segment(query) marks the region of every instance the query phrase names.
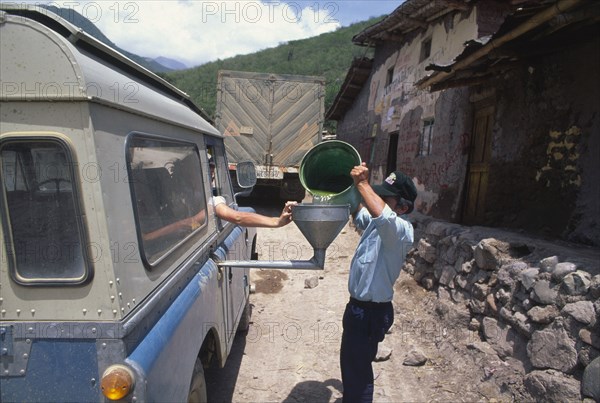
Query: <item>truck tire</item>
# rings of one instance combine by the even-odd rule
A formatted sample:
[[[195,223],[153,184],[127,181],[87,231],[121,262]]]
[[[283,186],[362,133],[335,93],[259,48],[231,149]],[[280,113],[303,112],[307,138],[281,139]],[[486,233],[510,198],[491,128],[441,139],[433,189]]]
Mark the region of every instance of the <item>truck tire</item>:
[[[199,356],[195,363],[191,381],[189,394],[188,401],[190,403],[208,403],[207,394],[207,390],[206,383],[204,375],[203,365]]]

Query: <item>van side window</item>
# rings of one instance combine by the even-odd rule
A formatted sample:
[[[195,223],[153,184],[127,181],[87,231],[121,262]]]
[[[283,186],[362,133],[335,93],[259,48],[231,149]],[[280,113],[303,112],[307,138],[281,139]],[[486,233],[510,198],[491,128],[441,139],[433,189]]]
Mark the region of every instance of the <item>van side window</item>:
[[[65,144],[57,140],[49,139],[40,139],[14,140],[0,142],[1,172],[2,188],[6,208],[2,211],[9,235],[8,246],[11,275],[20,284],[58,284],[69,283],[80,284],[88,278],[88,273],[81,220],[78,206],[72,159],[69,150]]]
[[[225,153],[225,149],[222,142],[220,143],[212,139],[207,139],[206,142],[207,151],[209,155],[209,160],[210,168],[213,170],[211,175],[213,188],[213,195],[223,196],[226,200],[228,205],[234,202],[232,190],[230,183],[229,171]]]
[[[206,204],[202,171],[198,150],[195,144],[135,134],[128,140],[128,169],[138,228],[138,234],[142,251],[142,256],[150,266],[156,265],[160,260],[207,224]]]

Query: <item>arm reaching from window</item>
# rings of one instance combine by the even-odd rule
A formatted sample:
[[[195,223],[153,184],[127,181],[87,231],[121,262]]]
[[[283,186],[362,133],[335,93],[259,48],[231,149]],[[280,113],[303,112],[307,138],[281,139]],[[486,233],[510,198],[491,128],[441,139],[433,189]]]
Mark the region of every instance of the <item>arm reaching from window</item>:
[[[287,201],[279,217],[269,217],[257,213],[237,211],[231,208],[224,203],[220,203],[215,206],[215,211],[217,216],[222,219],[241,226],[250,227],[255,227],[276,228],[284,226],[288,224],[292,221],[292,207],[298,204],[296,202]]]

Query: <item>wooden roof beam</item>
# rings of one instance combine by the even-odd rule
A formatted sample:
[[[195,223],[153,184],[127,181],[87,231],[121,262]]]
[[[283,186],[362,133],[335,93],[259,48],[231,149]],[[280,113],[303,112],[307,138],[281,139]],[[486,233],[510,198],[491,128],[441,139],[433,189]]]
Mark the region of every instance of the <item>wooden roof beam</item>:
[[[402,42],[402,41],[404,38],[404,36],[394,35],[395,34],[382,33],[378,39],[386,41],[398,42]]]
[[[437,72],[417,83],[417,88],[422,89],[429,87],[453,75],[457,71],[462,69],[486,55],[491,51],[545,23],[557,15],[581,3],[583,0],[559,0],[559,1],[543,11],[533,16],[523,23],[507,33],[499,37],[492,40],[476,51],[452,65],[452,71],[448,72]]]
[[[449,8],[456,10],[464,11],[468,11],[471,7],[464,2],[459,0],[445,0],[445,2]]]

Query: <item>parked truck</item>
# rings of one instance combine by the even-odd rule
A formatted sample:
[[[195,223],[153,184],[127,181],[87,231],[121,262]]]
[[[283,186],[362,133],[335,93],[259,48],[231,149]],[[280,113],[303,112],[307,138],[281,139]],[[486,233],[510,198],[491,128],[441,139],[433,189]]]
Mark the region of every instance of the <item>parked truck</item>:
[[[301,201],[305,195],[305,190],[300,182],[298,174],[301,159],[308,150],[321,141],[324,113],[325,81],[324,77],[231,71],[221,70],[218,74],[218,87],[215,123],[216,127],[224,137],[230,173],[235,182],[237,163],[243,161],[253,161],[257,168],[258,186],[278,187],[280,199]]]

